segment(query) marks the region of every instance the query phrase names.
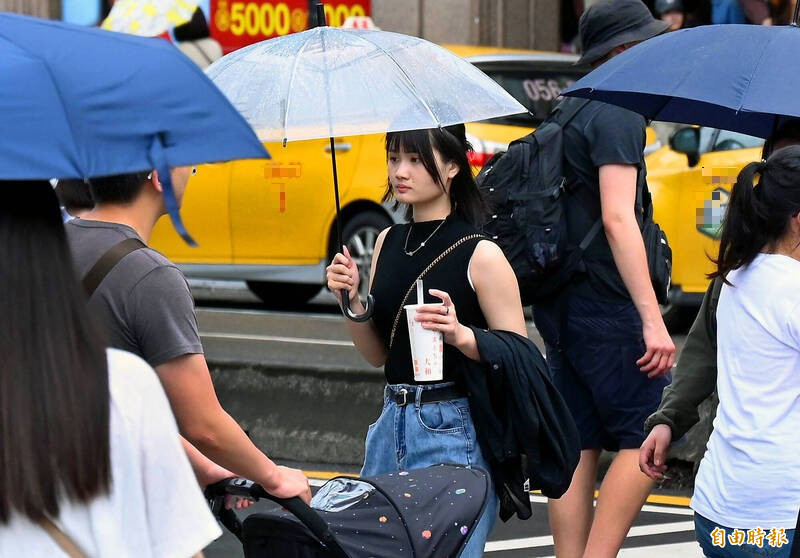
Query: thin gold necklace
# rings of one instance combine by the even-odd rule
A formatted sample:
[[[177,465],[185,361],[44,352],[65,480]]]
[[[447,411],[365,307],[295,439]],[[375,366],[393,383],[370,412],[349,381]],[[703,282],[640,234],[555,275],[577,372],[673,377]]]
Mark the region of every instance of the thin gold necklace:
[[[426,244],[442,226],[446,220],[446,217],[433,231],[425,240],[423,240],[417,248],[411,251],[408,251],[408,243],[413,226],[414,223],[410,224],[404,246],[404,253],[408,256],[412,256],[422,248],[426,245]]]

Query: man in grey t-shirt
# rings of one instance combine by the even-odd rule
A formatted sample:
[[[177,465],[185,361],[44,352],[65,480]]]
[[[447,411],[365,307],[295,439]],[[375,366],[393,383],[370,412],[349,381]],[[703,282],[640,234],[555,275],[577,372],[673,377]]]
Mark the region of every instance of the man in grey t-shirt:
[[[112,346],[138,354],[154,367],[169,399],[184,441],[184,446],[201,483],[213,482],[231,474],[214,463],[257,482],[273,495],[284,498],[300,496],[309,502],[310,492],[307,478],[301,471],[276,465],[253,445],[241,428],[219,404],[204,356],[198,332],[193,300],[184,276],[169,260],[155,250],[145,247],[127,254],[111,270],[91,295],[88,306],[105,328]],[[158,171],[145,172],[91,179],[90,186],[96,207],[82,218],[66,223],[67,233],[79,275],[83,277],[110,248],[126,238],[138,238],[146,245],[159,217],[166,213]],[[171,173],[176,199],[180,203],[192,170],[188,167],[176,167]]]
[[[194,302],[186,280],[176,266],[160,253],[150,248],[142,248],[127,255],[114,266],[98,286],[89,301],[90,310],[105,325],[109,343],[115,347],[137,354],[155,368],[162,364],[182,355],[203,353],[194,310]],[[84,277],[100,256],[123,239],[140,237],[133,228],[125,224],[85,219],[75,219],[66,225],[78,276]]]

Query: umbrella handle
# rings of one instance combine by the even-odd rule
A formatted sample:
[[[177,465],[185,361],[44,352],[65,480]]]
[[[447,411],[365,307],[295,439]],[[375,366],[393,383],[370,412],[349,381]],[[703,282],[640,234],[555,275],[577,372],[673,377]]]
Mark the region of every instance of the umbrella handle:
[[[374,299],[371,294],[367,296],[367,300],[365,306],[365,311],[360,314],[356,314],[350,309],[350,305],[348,293],[345,289],[341,291],[342,308],[343,314],[352,321],[361,323],[369,320],[373,314],[374,306]]]

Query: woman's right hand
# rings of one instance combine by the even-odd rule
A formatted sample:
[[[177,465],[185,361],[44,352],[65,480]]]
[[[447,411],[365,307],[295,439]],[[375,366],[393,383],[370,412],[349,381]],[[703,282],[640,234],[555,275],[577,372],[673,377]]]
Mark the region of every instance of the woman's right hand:
[[[670,445],[672,440],[672,432],[670,427],[665,424],[658,424],[652,428],[650,433],[640,447],[639,462],[640,470],[652,479],[657,480],[662,478],[667,468],[665,463]]]
[[[263,486],[268,493],[276,497],[286,499],[298,496],[308,505],[311,500],[311,492],[308,479],[302,471],[284,466],[278,466],[275,473],[276,481],[272,487]]]
[[[346,246],[343,249],[344,253],[337,253],[334,257],[331,264],[326,268],[327,286],[336,296],[341,305],[341,290],[348,291],[348,296],[351,303],[358,299],[359,281],[360,281],[358,267],[352,259]]]

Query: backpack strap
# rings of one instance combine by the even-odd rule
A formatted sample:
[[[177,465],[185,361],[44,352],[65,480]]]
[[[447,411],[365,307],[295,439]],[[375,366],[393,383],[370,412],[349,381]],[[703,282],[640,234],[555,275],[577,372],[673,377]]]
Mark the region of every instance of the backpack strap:
[[[125,239],[114,245],[106,252],[101,256],[83,278],[83,286],[89,299],[108,274],[117,264],[123,258],[130,253],[146,246],[139,238],[132,237]]]
[[[564,98],[556,105],[548,115],[546,119],[557,123],[564,129],[569,123],[592,99],[586,99]]]
[[[594,197],[579,181],[575,183],[568,189],[565,181],[561,186],[564,192],[575,196],[590,216],[596,216],[595,221],[579,244],[579,254],[582,254],[591,243],[602,227],[602,215],[598,215]],[[572,98],[566,98],[561,101],[548,116],[548,119],[552,117],[564,129],[571,121],[592,99],[583,99],[579,100]]]

